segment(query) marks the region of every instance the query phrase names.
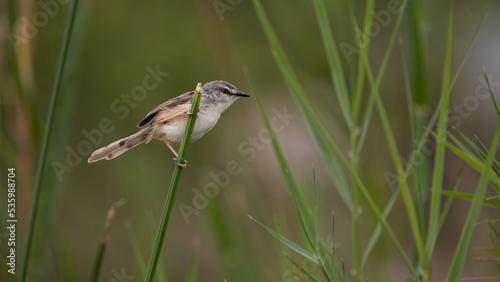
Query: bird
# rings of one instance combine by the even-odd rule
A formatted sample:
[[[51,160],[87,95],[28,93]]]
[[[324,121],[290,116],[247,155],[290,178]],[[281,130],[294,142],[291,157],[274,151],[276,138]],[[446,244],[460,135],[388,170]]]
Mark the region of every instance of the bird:
[[[195,91],[191,91],[180,95],[161,104],[149,112],[137,126],[141,129],[137,133],[114,142],[93,152],[88,160],[88,163],[93,163],[103,159],[110,160],[115,158],[127,151],[143,143],[147,143],[153,139],[157,139],[163,141],[176,157],[173,161],[182,168],[186,168],[187,162],[177,163],[178,154],[171,145],[181,143],[183,137],[193,100]],[[201,89],[201,97],[200,104],[190,142],[200,139],[215,126],[220,117],[221,113],[240,97],[250,97],[250,95],[240,91],[233,85],[223,80],[217,80],[206,83]]]

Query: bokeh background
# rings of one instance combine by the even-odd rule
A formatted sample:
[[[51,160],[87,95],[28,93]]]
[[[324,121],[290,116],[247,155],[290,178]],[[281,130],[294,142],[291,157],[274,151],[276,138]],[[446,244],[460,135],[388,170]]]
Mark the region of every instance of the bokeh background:
[[[222,79],[261,99],[269,117],[285,112],[291,115],[276,133],[294,174],[306,195],[313,196],[313,165],[320,195],[321,226],[331,238],[331,212],[335,211],[335,238],[338,257],[342,257],[348,274],[353,265],[352,257],[350,215],[333,186],[314,141],[297,106],[286,88],[250,0],[234,1],[80,1],[50,148],[30,270],[29,281],[86,281],[90,275],[108,209],[116,200],[125,199],[126,204],[118,208],[109,231],[110,240],[107,247],[100,281],[110,281],[123,271],[138,281],[143,280],[138,257],[148,262],[173,168],[171,152],[159,141],[140,146],[113,160],[87,164],[89,139],[82,131],[97,132],[103,120],[110,120],[113,127],[91,146],[94,150],[135,132],[137,123],[156,105],[195,88],[196,83]],[[294,242],[304,242],[297,213],[282,176],[254,99],[240,99],[223,114],[217,126],[203,138],[190,146],[188,153],[189,166],[183,173],[164,247],[161,264],[168,281],[184,281],[191,263],[197,256],[198,281],[294,281],[297,272],[282,253],[284,247],[250,219],[248,215],[279,230]],[[34,178],[50,96],[69,8],[69,1],[0,1],[0,11],[1,179],[4,184],[6,167],[15,167],[17,172],[18,254],[20,258],[28,220]],[[315,113],[348,154],[348,132],[335,97],[325,54],[311,1],[278,0],[262,3],[304,87]],[[456,69],[482,17],[488,15],[464,68],[452,92],[450,109],[461,105],[482,86],[481,93],[486,93],[483,67],[490,76],[493,88],[500,89],[500,66],[499,49],[500,3],[496,1],[455,1],[455,23],[453,65]],[[407,157],[411,150],[401,53],[408,57],[409,70],[413,74],[417,64],[412,58],[415,48],[410,17],[406,16],[399,34],[402,44],[393,50],[381,92],[402,156]],[[445,48],[449,1],[426,1],[422,23],[427,101],[427,115],[433,111],[439,98]],[[378,119],[375,113],[360,164],[366,182],[377,203],[383,206],[392,192],[383,176],[385,171],[394,171]],[[456,200],[437,242],[432,281],[441,281],[450,263],[469,204]],[[383,235],[364,271],[369,281],[405,281],[410,275],[388,239]],[[326,1],[332,29],[338,43],[353,45],[354,32],[349,22],[349,4],[360,21],[364,11],[364,1]],[[496,118],[491,100],[487,98],[461,118],[460,130],[489,144]],[[495,264],[480,259],[488,255],[477,249],[490,247],[488,226],[477,226],[463,273],[465,277],[499,275]],[[470,192],[477,184],[478,174],[448,152],[444,188],[449,188],[459,173],[464,174],[460,190]],[[373,37],[369,59],[374,69],[378,68],[396,17],[392,15]],[[226,171],[237,162],[238,170],[207,204],[195,195],[215,182],[211,175]],[[127,106],[123,99],[143,84],[149,68],[168,73],[153,89]],[[398,204],[389,221],[410,252],[411,234],[403,204]],[[362,239],[366,240],[377,221],[368,213],[362,213]],[[340,55],[347,74],[356,69],[351,56]],[[202,206],[186,218],[180,210],[181,205]],[[2,185],[0,219],[5,222],[6,194]],[[29,21],[35,28],[15,31],[15,23]],[[496,218],[495,210],[484,208],[481,219]],[[375,11],[385,10],[389,1],[377,1]],[[304,267],[311,267],[306,260],[288,251]],[[14,44],[11,36],[13,31],[25,36]],[[34,17],[38,13],[48,13],[47,21]],[[251,91],[248,77],[254,82],[255,94]],[[6,251],[5,241],[1,239],[0,251]],[[116,110],[118,106],[125,107],[129,112]],[[367,85],[364,98],[370,97]],[[461,116],[457,110],[449,114]]]

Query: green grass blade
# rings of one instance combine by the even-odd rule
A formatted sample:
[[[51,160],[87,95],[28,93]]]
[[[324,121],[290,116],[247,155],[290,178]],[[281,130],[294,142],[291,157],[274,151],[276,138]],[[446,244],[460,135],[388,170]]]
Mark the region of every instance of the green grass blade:
[[[354,89],[353,112],[353,118],[356,127],[359,117],[359,113],[361,108],[362,100],[362,95],[364,86],[365,78],[365,66],[368,59],[369,48],[371,40],[369,34],[371,34],[370,29],[373,23],[373,16],[375,1],[373,0],[368,0],[366,4],[364,18],[364,24],[362,32],[357,25],[357,23],[354,27],[357,33],[357,36],[360,43],[360,51],[357,68],[355,89]]]
[[[499,250],[497,245],[495,241],[495,239],[491,233],[490,231],[490,240],[497,258],[495,261],[497,267],[497,271],[500,271],[500,261],[497,259],[500,258],[500,250]],[[493,225],[490,224],[490,226],[494,232],[497,238],[499,238],[499,234],[496,230]]]
[[[325,5],[323,0],[312,0],[321,35],[326,52],[330,69],[332,80],[340,107],[349,128],[353,127],[353,123],[351,115],[348,89],[339,55],[328,18]]]
[[[460,62],[456,72],[453,78],[450,87],[450,91],[454,86],[466,62],[479,34],[479,32],[483,25],[487,17],[487,14],[484,14],[479,23],[467,48],[465,53]]]
[[[456,138],[450,134],[448,135],[451,140],[463,151],[468,154],[469,154],[469,156],[474,158],[479,161],[479,160],[486,161],[488,149],[478,138],[477,141],[479,144],[479,146],[477,145],[464,134],[460,131],[457,129],[455,129],[466,143],[470,147],[471,147],[474,152],[470,151],[465,145]],[[500,167],[500,164],[495,160],[494,159],[493,165],[493,169],[494,173],[498,174],[497,166],[498,167]]]
[[[297,186],[296,182],[290,172],[290,169],[282,151],[278,143],[274,132],[272,129],[269,119],[268,119],[261,102],[253,86],[251,86],[252,92],[260,113],[262,117],[268,133],[269,134],[274,151],[280,165],[281,170],[287,184],[287,186],[292,196],[299,214],[300,219],[303,230],[308,239],[310,244],[314,247],[314,243],[315,233],[314,225],[310,216],[307,210],[306,205],[303,198],[299,192]]]
[[[289,61],[285,54],[283,49],[267,17],[259,0],[253,0],[254,6],[266,36],[269,42],[272,52],[287,86],[302,112],[304,116],[323,158],[331,178],[344,202],[352,212],[353,207],[353,203],[347,183],[341,169],[329,153],[329,147],[324,135],[325,130],[321,126],[307,100],[303,89],[299,82],[298,78],[293,70]]]
[[[479,172],[483,171],[485,166],[484,163],[483,163],[479,161],[475,158],[471,157],[466,153],[465,153],[461,150],[449,142],[447,142],[446,145],[449,150],[469,164],[472,167]],[[492,171],[490,175],[490,178],[493,183],[498,189],[500,186],[500,180],[499,176]]]
[[[478,225],[490,225],[490,226],[494,224],[497,225],[499,225],[500,224],[500,220],[488,220],[480,222],[479,221]],[[500,238],[500,233],[495,229],[494,231],[498,238],[499,236]]]
[[[498,124],[489,151],[484,169],[481,174],[480,180],[470,207],[469,213],[458,244],[451,266],[448,273],[448,281],[458,279],[464,264],[472,234],[481,210],[488,186],[489,181],[492,170],[493,159],[495,157],[499,141],[500,133],[500,124]]]
[[[440,228],[442,227],[444,223],[452,204],[454,198],[449,196],[446,200],[443,205],[442,211],[439,222],[440,222]],[[454,181],[452,188],[450,191],[452,192],[456,192],[461,182],[462,177],[462,173],[464,165],[462,165],[458,174],[458,176]]]
[[[481,140],[475,134],[476,142],[478,143],[478,147],[481,151],[481,156],[484,162],[485,159],[486,161],[486,153],[482,153],[485,152],[487,152],[488,149],[487,148]],[[498,161],[494,160],[493,167],[493,169],[495,173],[500,175],[500,164]]]
[[[485,77],[488,87],[491,98],[494,104],[495,109],[498,117],[500,118],[500,110],[495,98],[493,94],[493,91],[490,84],[488,77],[484,68],[483,69],[484,77]]]
[[[296,262],[287,255],[285,254],[289,261],[306,276],[309,280],[310,281],[314,282],[318,282],[318,280],[316,280],[312,274],[307,271]]]
[[[145,280],[146,281],[152,282],[154,277],[160,256],[164,240],[175,198],[178,187],[178,185],[183,168],[177,165],[175,165],[163,212],[150,260]],[[202,91],[201,88],[201,83],[198,83],[195,92],[187,123],[183,138],[178,155],[178,162],[182,163],[185,159],[187,148],[189,144],[196,120],[196,118],[200,104]]]
[[[448,108],[450,93],[450,86],[452,59],[453,47],[453,0],[452,2],[449,14],[448,26],[447,43],[443,74],[442,82],[441,95],[440,113],[437,130],[437,140],[432,179],[431,194],[429,218],[427,239],[426,246],[427,258],[430,263],[439,231],[439,218],[441,211],[441,197],[444,172],[446,144],[446,137],[448,117]],[[426,268],[431,267],[427,264]]]
[[[482,160],[485,160],[486,158],[487,153],[487,149],[483,151],[483,149],[478,146],[464,134],[459,130],[455,128],[456,131],[460,136],[473,151],[474,151],[475,155],[479,156]],[[448,134],[448,137],[454,141],[457,145],[460,144],[459,146],[460,148],[465,147],[465,144],[463,144],[456,138],[450,134]],[[472,151],[468,150],[472,157]]]
[[[493,236],[490,231],[490,235],[489,233],[491,244],[492,242],[493,249],[498,257],[500,257],[500,250],[499,250],[497,245]],[[498,237],[499,234],[498,233],[494,227],[494,226],[490,224],[490,228],[493,230],[494,234]],[[497,263],[498,265],[498,260]]]
[[[30,213],[25,242],[24,251],[21,264],[20,279],[21,282],[26,281],[27,277],[31,252],[35,230],[36,220],[39,207],[40,197],[45,169],[47,156],[50,142],[52,129],[56,108],[59,98],[62,83],[62,79],[66,65],[67,57],[78,5],[78,0],[74,0],[71,6],[65,33],[63,40],[57,69],[52,90],[51,97],[49,104],[48,114],[46,120],[40,156],[39,155],[33,191],[33,197],[30,210]]]
[[[474,197],[474,194],[467,193],[463,192],[453,191],[443,191],[443,195],[467,201],[472,201]],[[488,205],[492,207],[495,207],[495,204],[492,199],[486,198],[485,199],[483,202],[484,205]]]
[[[372,118],[372,114],[375,102],[373,95],[370,95],[368,103],[366,107],[365,113],[364,115],[362,124],[360,130],[357,147],[356,150],[358,154],[360,153],[363,147]]]
[[[365,251],[363,253],[361,261],[361,268],[364,268],[367,262],[369,257],[380,237],[382,230],[381,224],[377,222],[377,224],[365,247]],[[400,192],[400,187],[398,187],[389,200],[383,212],[383,217],[387,219],[398,198],[399,198]]]
[[[320,262],[316,256],[310,253],[301,247],[287,239],[270,228],[260,222],[251,216],[248,217],[255,222],[270,234],[283,244],[295,252],[308,259],[319,265],[320,265]]]

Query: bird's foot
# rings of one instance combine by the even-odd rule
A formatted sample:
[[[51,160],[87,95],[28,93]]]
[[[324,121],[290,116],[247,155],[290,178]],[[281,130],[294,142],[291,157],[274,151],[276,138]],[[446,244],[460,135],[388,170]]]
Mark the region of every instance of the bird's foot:
[[[182,162],[183,163],[179,163],[177,158],[173,158],[173,160],[174,164],[182,168],[186,168],[187,166],[187,160],[182,160],[181,158]]]

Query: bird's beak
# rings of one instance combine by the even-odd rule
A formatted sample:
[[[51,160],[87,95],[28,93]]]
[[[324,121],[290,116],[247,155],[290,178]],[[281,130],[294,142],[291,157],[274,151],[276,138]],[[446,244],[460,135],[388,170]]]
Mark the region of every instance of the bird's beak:
[[[246,97],[250,97],[250,95],[246,93],[238,91],[237,93],[233,94],[233,95],[237,96]]]

